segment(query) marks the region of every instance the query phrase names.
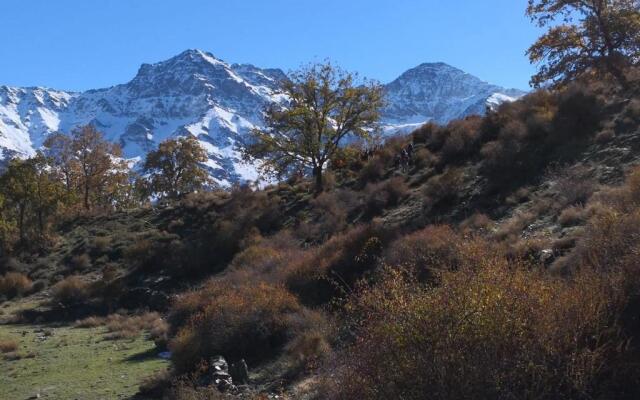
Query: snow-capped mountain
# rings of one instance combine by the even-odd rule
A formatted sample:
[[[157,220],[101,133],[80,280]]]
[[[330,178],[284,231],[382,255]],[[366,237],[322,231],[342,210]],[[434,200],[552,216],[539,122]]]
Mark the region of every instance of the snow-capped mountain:
[[[452,120],[475,114],[484,114],[487,107],[493,108],[506,101],[513,101],[526,93],[516,89],[506,89],[483,81],[476,77],[444,63],[425,63],[409,70],[393,81],[385,86],[387,106],[383,111],[383,122],[387,132],[397,130],[409,131],[427,122],[432,121],[443,124]]]
[[[285,76],[280,69],[263,69],[250,65],[228,64],[201,50],[188,50],[168,60],[154,64],[143,64],[130,82],[108,88],[77,93],[41,88],[20,88],[0,86],[0,160],[15,156],[24,157],[33,155],[50,133],[58,131],[67,132],[80,125],[93,124],[110,140],[121,144],[127,158],[141,158],[167,137],[194,134],[209,154],[207,165],[213,178],[221,185],[256,179],[256,166],[242,162],[240,152],[250,130],[262,124],[262,110],[268,103],[285,101],[285,97],[278,91],[279,83]],[[445,64],[424,64],[408,71],[386,86],[388,104],[383,113],[386,133],[412,128],[429,120],[444,122],[473,113],[483,113],[486,106],[511,100],[523,92],[506,90],[490,84]]]

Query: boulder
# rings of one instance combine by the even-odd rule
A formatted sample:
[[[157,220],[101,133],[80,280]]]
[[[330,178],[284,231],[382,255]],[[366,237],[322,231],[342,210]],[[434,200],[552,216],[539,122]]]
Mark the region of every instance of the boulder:
[[[233,380],[229,372],[228,362],[221,356],[215,356],[210,359],[209,368],[213,382],[216,386],[221,392],[225,392],[235,388],[233,384]]]
[[[249,379],[248,368],[246,363],[244,359],[241,360],[231,365],[230,372],[234,383],[240,385],[245,385],[249,383]]]
[[[544,249],[540,251],[539,260],[545,265],[549,265],[554,261],[555,257],[555,252],[551,249]]]

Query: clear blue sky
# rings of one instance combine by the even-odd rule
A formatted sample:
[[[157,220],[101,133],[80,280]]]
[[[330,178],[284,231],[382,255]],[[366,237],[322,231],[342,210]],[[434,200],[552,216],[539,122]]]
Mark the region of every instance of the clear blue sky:
[[[44,86],[69,90],[80,90],[105,87],[126,82],[134,76],[140,64],[161,61],[192,47],[205,50],[228,62],[246,62],[262,67],[279,67],[287,71],[309,62],[329,58],[346,69],[359,72],[364,76],[388,82],[404,71],[423,62],[443,61],[494,83],[510,87],[527,88],[529,78],[534,70],[523,53],[540,33],[524,15],[525,0],[0,0],[0,84],[19,86]]]

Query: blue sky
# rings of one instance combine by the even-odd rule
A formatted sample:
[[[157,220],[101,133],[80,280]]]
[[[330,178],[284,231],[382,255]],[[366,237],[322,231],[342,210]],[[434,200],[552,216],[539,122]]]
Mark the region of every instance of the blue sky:
[[[44,86],[69,90],[81,90],[104,87],[126,82],[134,76],[140,64],[161,61],[190,48],[205,50],[228,62],[248,62],[260,67],[278,67],[287,71],[309,62],[330,59],[344,68],[387,83],[406,70],[424,62],[443,61],[493,83],[525,89],[534,70],[523,53],[540,33],[524,15],[527,0],[109,0],[0,0],[0,84],[19,86]]]

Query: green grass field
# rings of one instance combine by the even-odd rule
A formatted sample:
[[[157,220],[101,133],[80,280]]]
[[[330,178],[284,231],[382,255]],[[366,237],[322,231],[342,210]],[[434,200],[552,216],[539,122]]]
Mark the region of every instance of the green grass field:
[[[23,358],[14,360],[0,354],[0,400],[22,400],[31,398],[52,399],[68,400],[79,399],[126,399],[135,394],[142,379],[166,368],[168,363],[158,357],[153,343],[143,335],[133,340],[104,340],[104,327],[92,328],[55,327],[30,325],[0,325],[0,340],[13,339],[19,342],[18,354]],[[42,330],[51,332],[51,336],[45,336]]]

